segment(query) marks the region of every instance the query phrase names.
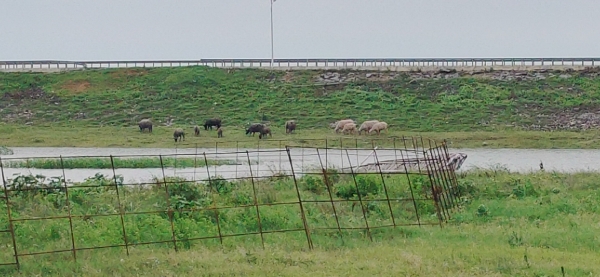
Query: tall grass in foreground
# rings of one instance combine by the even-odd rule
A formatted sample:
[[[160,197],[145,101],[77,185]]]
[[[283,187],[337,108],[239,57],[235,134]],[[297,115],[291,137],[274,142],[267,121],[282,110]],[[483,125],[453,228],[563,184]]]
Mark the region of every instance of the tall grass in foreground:
[[[253,194],[256,189],[256,202],[264,204],[290,202],[297,198],[293,181],[286,178],[274,178],[253,184],[248,181],[232,182],[216,179],[193,186],[180,179],[168,179],[169,202],[165,197],[165,184],[157,180],[156,185],[148,189],[120,186],[120,202],[124,211],[125,236],[121,227],[116,191],[111,179],[99,174],[69,189],[75,244],[79,248],[122,244],[127,236],[131,256],[126,256],[124,248],[77,251],[78,263],[71,262],[71,252],[22,258],[22,274],[52,276],[160,275],[166,276],[231,275],[260,276],[406,275],[417,276],[560,276],[562,266],[568,276],[597,276],[600,272],[600,242],[597,235],[600,230],[600,173],[563,174],[550,172],[518,174],[501,171],[471,171],[460,176],[458,190],[461,205],[446,226],[380,228],[371,230],[372,242],[363,230],[338,232],[330,203],[304,203],[309,228],[334,227],[334,230],[313,230],[312,236],[315,249],[308,252],[304,231],[264,234],[265,249],[258,234],[220,239],[192,240],[199,237],[212,237],[221,234],[257,233],[259,228]],[[335,204],[339,222],[345,227],[359,227],[365,224],[362,214],[363,207],[371,227],[387,225],[392,219],[386,203],[375,201],[385,193],[379,176],[357,176],[358,192],[351,177],[333,175],[330,181],[334,199],[357,199],[356,193],[362,194],[363,206],[357,202]],[[53,249],[71,249],[69,219],[16,221],[15,231],[19,253],[46,251]],[[27,218],[66,215],[66,195],[61,188],[50,188],[9,193],[14,218]],[[302,228],[298,204],[264,206],[259,208],[263,231]],[[427,178],[413,178],[410,184],[403,177],[393,176],[384,178],[390,198],[401,198],[410,195],[411,185],[418,198],[426,197]],[[321,179],[316,177],[304,177],[299,180],[301,199],[316,201],[329,199],[328,192]],[[398,224],[416,221],[413,204],[393,200],[392,211]],[[421,220],[435,221],[434,207],[427,201],[418,204]],[[1,242],[0,262],[11,260],[12,249],[9,235]],[[0,224],[6,224],[6,205],[0,206]],[[219,211],[197,209],[224,206],[238,207]],[[18,274],[8,268],[0,268],[5,275]],[[174,210],[172,219],[165,213],[169,206]],[[158,244],[141,245],[152,241],[165,241]]]
[[[110,158],[64,158],[63,160],[55,158],[41,158],[39,159],[15,160],[2,162],[5,167],[14,168],[27,168],[50,169],[109,169],[113,166]],[[176,167],[180,168],[187,167],[203,167],[209,165],[227,165],[236,163],[230,160],[205,160],[202,155],[197,158],[184,158],[162,157],[162,165],[159,157],[131,158],[113,158],[115,168],[161,168],[161,165],[165,167]]]

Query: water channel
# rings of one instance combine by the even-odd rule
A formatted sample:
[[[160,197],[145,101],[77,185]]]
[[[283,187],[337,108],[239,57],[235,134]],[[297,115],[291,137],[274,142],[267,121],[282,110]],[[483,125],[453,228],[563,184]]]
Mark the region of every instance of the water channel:
[[[313,168],[320,168],[322,163],[332,167],[356,166],[361,163],[401,158],[409,154],[396,150],[376,150],[377,157],[372,155],[372,150],[336,150],[322,150],[295,148],[291,149],[289,158],[285,150],[271,149],[261,149],[261,153],[254,149],[219,149],[215,155],[215,149],[191,148],[187,149],[161,148],[80,148],[58,147],[13,147],[14,154],[0,156],[3,160],[39,157],[56,158],[60,156],[66,157],[83,156],[110,156],[141,155],[157,157],[159,155],[172,155],[177,154],[179,158],[196,158],[203,161],[205,151],[207,159],[223,159],[237,161],[232,165],[225,165],[193,168],[165,168],[164,171],[160,168],[128,169],[115,169],[116,174],[124,176],[125,182],[145,182],[155,177],[160,178],[176,175],[190,179],[200,180],[219,175],[226,178],[245,177],[267,177],[278,171],[291,172],[290,157],[296,173],[305,172]],[[463,171],[478,168],[487,168],[502,167],[514,172],[525,172],[539,170],[539,163],[543,162],[545,170],[562,172],[593,171],[600,171],[600,150],[566,149],[449,149],[450,153],[465,153],[469,156],[458,171]],[[66,169],[64,173],[67,180],[78,182],[99,173],[113,177],[113,169]],[[63,175],[63,171],[58,169],[13,168],[4,167],[5,179],[10,179],[16,174],[39,174],[50,177]]]

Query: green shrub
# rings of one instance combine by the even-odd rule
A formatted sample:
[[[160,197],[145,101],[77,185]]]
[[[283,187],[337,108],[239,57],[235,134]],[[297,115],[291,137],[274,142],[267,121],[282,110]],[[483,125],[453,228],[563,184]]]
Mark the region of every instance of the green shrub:
[[[326,188],[325,184],[324,184],[322,179],[317,177],[311,176],[304,176],[301,180],[301,186],[303,190],[309,191],[316,194],[320,194],[324,192]]]

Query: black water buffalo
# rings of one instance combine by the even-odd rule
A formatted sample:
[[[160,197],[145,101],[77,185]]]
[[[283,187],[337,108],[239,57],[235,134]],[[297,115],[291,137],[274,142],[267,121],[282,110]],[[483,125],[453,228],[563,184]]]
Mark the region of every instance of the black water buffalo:
[[[205,130],[208,130],[210,128],[212,131],[212,127],[215,126],[218,128],[220,128],[222,122],[220,118],[213,118],[205,120],[204,126]]]
[[[145,130],[143,129],[148,129],[148,130],[151,134],[152,130],[153,124],[150,119],[141,119],[143,120],[139,121],[138,125],[140,129],[140,132],[142,132]]]
[[[259,139],[266,138],[267,134],[271,137],[272,137],[271,129],[269,127],[265,127],[260,131],[259,138]]]
[[[264,127],[265,129],[265,125],[260,123],[255,123],[251,125],[246,129],[246,133],[244,134],[248,135],[250,132],[254,136],[255,133],[259,133],[260,134],[263,129]]]
[[[175,142],[179,141],[178,140],[178,138],[181,143],[182,139],[185,140],[185,134],[183,129],[179,128],[177,128],[176,130],[175,128],[173,135]]]
[[[290,120],[288,121],[287,121],[285,125],[286,129],[286,133],[292,133],[296,128],[296,124],[295,120]]]

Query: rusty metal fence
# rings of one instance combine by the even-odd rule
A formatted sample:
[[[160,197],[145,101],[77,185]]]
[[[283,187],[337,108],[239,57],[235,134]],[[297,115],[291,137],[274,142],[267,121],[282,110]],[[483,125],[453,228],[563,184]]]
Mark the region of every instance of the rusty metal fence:
[[[442,225],[457,207],[457,181],[446,144],[415,137],[394,139],[394,147],[379,147],[374,141],[370,147],[286,145],[278,149],[219,150],[184,153],[153,155],[30,157],[4,158],[0,160],[3,187],[2,206],[0,210],[0,235],[5,235],[4,245],[12,245],[0,257],[4,266],[21,266],[23,257],[50,255],[56,253],[69,253],[75,261],[82,251],[120,247],[129,256],[132,248],[147,245],[159,245],[177,250],[192,248],[199,241],[223,246],[229,240],[254,238],[258,246],[282,241],[278,234],[292,234],[295,241],[303,241],[309,250],[333,237],[341,240],[357,235],[373,240],[374,232],[392,232],[402,226]],[[17,174],[14,169],[24,169],[29,171],[44,170],[31,175]],[[58,176],[51,178],[40,175],[53,170]],[[102,169],[109,172],[95,174]]]

